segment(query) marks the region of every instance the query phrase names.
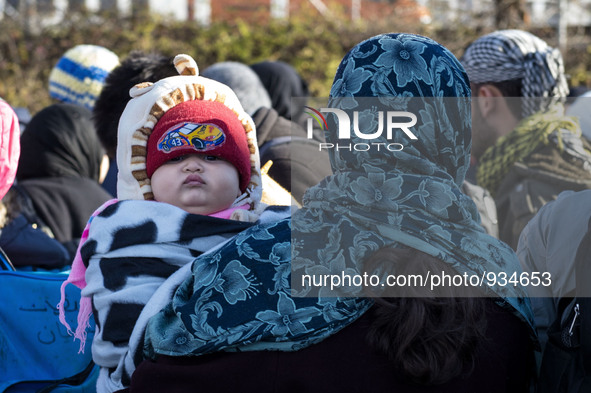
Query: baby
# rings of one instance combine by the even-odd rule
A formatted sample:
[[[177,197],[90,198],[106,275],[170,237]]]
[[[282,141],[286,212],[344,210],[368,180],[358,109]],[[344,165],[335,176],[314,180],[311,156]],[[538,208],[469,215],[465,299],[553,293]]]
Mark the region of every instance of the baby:
[[[231,213],[237,209],[249,210],[249,203],[238,205],[234,204],[245,191],[250,181],[251,170],[250,163],[250,153],[245,130],[234,112],[219,102],[191,100],[179,104],[167,111],[157,123],[148,139],[146,161],[146,173],[151,185],[154,200],[171,204],[193,214],[208,215],[223,218],[230,218]]]
[[[118,169],[118,200],[109,201],[93,214],[84,233],[67,283],[72,283],[83,289],[75,338],[80,338],[83,349],[90,315],[93,311],[96,329],[92,345],[93,360],[101,367],[97,392],[115,391],[125,385],[131,371],[125,371],[125,358],[141,358],[141,346],[129,348],[134,336],[140,340],[145,328],[138,320],[145,307],[169,277],[182,266],[189,265],[200,255],[218,247],[256,222],[279,219],[290,215],[288,206],[278,215],[278,208],[269,209],[261,202],[262,190],[261,174],[254,125],[231,90],[223,84],[197,76],[197,67],[193,59],[185,55],[175,57],[175,66],[181,75],[135,86],[130,92],[132,97],[119,121],[117,157]],[[62,313],[64,299],[63,288],[59,319],[69,328]]]

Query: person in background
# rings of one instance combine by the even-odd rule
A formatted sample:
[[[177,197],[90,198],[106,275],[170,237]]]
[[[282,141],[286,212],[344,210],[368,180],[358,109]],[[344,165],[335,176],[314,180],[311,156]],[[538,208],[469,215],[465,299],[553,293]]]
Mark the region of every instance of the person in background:
[[[547,330],[555,319],[560,301],[567,298],[575,297],[575,258],[578,247],[588,230],[588,223],[591,216],[591,190],[584,190],[579,192],[569,191],[562,192],[555,201],[551,201],[544,205],[534,217],[528,223],[522,232],[518,242],[517,253],[524,271],[530,273],[534,273],[544,280],[545,285],[532,286],[528,288],[534,313],[535,321],[541,344],[543,349],[548,339]]]
[[[589,203],[591,196],[591,191],[585,190],[579,192],[567,191],[560,193],[556,200],[550,202],[543,206],[524,228],[519,238],[517,254],[525,272],[550,273],[551,285],[530,287],[529,291],[539,337],[543,349],[548,341],[548,329],[557,316],[561,300],[575,296],[575,258],[578,247],[587,231],[587,224],[591,215],[591,207]],[[591,93],[586,86],[578,86],[570,89],[566,104],[565,114],[577,119],[581,127],[582,135],[587,142],[591,141]]]
[[[34,116],[21,137],[21,150],[16,177],[18,181],[15,186],[24,204],[30,204],[37,217],[48,227],[52,236],[67,247],[72,257],[88,218],[96,208],[112,197],[100,185],[108,167],[108,160],[99,142],[91,120],[91,112],[84,107],[72,104],[54,104],[43,109]]]
[[[310,93],[308,88],[308,84],[290,64],[280,61],[263,61],[250,66],[259,77],[271,98],[272,104],[272,108],[276,110],[279,115],[305,128],[307,116],[304,113],[304,106]],[[303,100],[296,103],[291,100],[295,97],[299,97]]]
[[[486,35],[477,39],[466,48],[462,61],[470,79],[473,96],[473,135],[472,158],[476,168],[477,184],[489,191],[495,200],[498,214],[500,238],[515,249],[521,232],[527,223],[544,204],[555,199],[560,192],[567,190],[581,190],[591,188],[591,154],[586,150],[578,123],[571,118],[564,116],[563,104],[568,92],[562,57],[558,50],[547,45],[544,41],[528,32],[517,30],[501,30]]]
[[[245,64],[238,62],[228,61],[216,63],[206,68],[202,73],[204,77],[212,79],[222,83],[230,87],[238,97],[245,111],[252,117],[261,107],[271,108],[271,100],[265,88],[255,72]]]
[[[2,158],[0,168],[0,247],[12,265],[18,269],[25,268],[60,268],[70,263],[69,255],[65,247],[46,233],[40,221],[29,206],[24,206],[16,190],[12,187],[15,180],[20,152],[20,140],[19,119],[11,107],[4,101],[0,99],[0,154]]]
[[[113,69],[106,78],[101,93],[98,97],[93,109],[93,121],[98,137],[110,160],[110,167],[102,186],[114,197],[116,196],[117,185],[117,165],[116,160],[117,138],[117,131],[118,123],[122,113],[130,99],[129,90],[137,84],[144,82],[154,82],[167,77],[177,75],[171,58],[154,52],[150,53],[134,50],[125,57],[118,66]]]
[[[203,75],[228,85],[235,92],[245,109],[252,117],[257,129],[257,137],[262,167],[271,161],[271,165],[267,172],[270,177],[291,193],[297,202],[301,204],[303,195],[308,188],[316,184],[331,173],[327,154],[318,151],[318,144],[307,138],[306,131],[296,123],[282,116],[275,109],[271,108],[271,101],[268,94],[256,73],[247,65],[237,62],[221,62],[204,69]]]
[[[50,72],[48,84],[50,97],[57,102],[74,104],[92,110],[97,99],[101,92],[109,72],[119,64],[119,58],[115,53],[106,48],[96,45],[77,45],[66,51]]]

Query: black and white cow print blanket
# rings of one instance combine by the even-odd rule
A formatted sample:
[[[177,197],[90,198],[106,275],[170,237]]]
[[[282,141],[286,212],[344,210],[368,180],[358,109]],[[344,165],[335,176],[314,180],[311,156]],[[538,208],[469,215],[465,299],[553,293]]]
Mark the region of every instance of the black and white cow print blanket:
[[[253,223],[190,214],[172,205],[151,201],[126,200],[113,203],[93,218],[89,227],[88,238],[80,249],[80,256],[86,268],[86,286],[82,291],[82,296],[91,298],[96,328],[92,348],[93,360],[102,368],[96,391],[106,392],[125,384],[134,367],[125,368],[124,358],[133,359],[138,345],[141,353],[141,337],[145,328],[143,320],[138,327],[138,317],[148,302],[167,279],[181,267],[190,264],[196,257],[216,249],[237,234],[250,227]],[[259,221],[273,221],[289,216],[289,208],[270,207],[261,214]],[[161,297],[160,302],[166,304],[174,289],[174,284]],[[136,342],[131,349],[130,340]]]

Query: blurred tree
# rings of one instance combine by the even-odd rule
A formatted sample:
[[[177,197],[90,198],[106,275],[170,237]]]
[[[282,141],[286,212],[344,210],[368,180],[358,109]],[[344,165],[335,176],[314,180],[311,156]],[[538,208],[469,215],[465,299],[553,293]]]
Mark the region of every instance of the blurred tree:
[[[526,29],[530,24],[530,16],[526,8],[526,4],[525,0],[494,0],[495,13],[494,17],[496,29],[508,29],[513,28]]]

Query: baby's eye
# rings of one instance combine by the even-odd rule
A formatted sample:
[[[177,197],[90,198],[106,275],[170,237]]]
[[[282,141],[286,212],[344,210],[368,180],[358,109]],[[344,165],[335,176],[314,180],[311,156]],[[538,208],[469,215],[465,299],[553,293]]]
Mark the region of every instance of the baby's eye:
[[[175,157],[169,160],[168,162],[179,162],[184,160],[186,156],[178,156],[176,157]]]
[[[209,161],[213,161],[220,160],[220,158],[216,156],[206,155],[205,157],[204,155],[204,160]]]

